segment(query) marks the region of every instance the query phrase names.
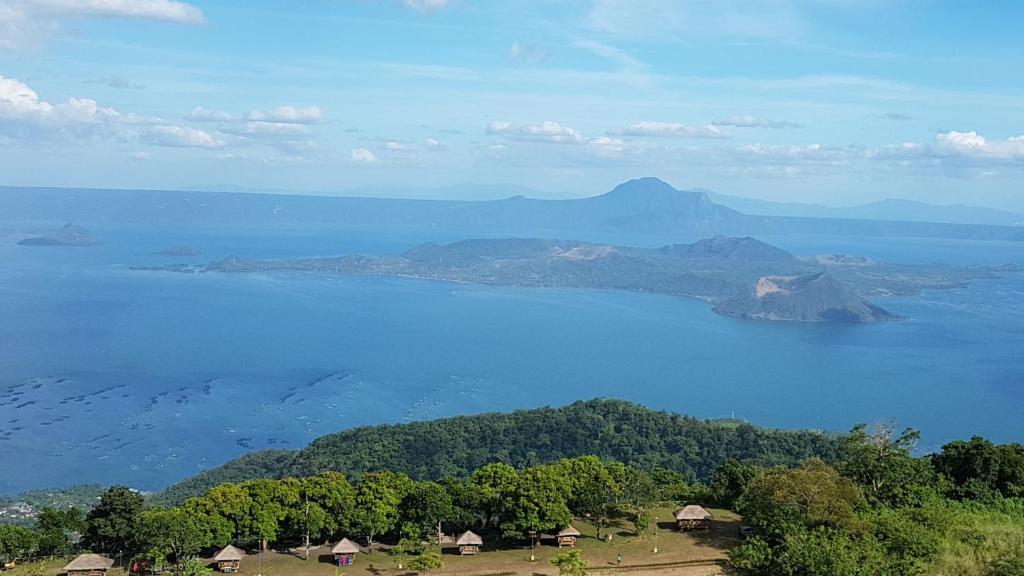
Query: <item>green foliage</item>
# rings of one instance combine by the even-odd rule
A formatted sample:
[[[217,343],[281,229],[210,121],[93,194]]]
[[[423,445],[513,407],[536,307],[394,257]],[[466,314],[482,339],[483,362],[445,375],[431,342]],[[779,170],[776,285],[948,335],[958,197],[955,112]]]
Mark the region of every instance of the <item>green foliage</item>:
[[[839,475],[837,471],[819,460],[811,460],[795,469],[774,469],[752,480],[738,503],[738,510],[743,516],[746,523],[756,528],[761,535],[773,543],[783,540],[787,533],[798,528],[827,527],[845,529],[852,528],[854,521],[854,509],[863,500],[860,491],[853,482]]]
[[[586,576],[588,572],[588,568],[579,550],[574,549],[561,554],[552,559],[551,562],[554,566],[558,567],[560,576]]]
[[[44,555],[69,555],[73,548],[72,539],[75,535],[81,533],[85,528],[85,523],[82,513],[78,508],[72,507],[65,509],[61,509],[46,507],[41,510],[37,518],[36,530],[39,542],[39,552]]]
[[[710,485],[711,495],[716,503],[727,508],[732,508],[743,493],[750,481],[763,473],[763,468],[742,464],[734,459],[729,459],[714,471]]]
[[[409,562],[408,567],[413,570],[419,573],[428,573],[432,570],[440,569],[444,567],[444,563],[441,555],[435,552],[427,552],[414,558]]]
[[[84,536],[84,546],[94,551],[111,553],[132,551],[137,525],[137,518],[144,505],[144,497],[123,486],[117,486],[109,489],[103,494],[98,505],[89,512],[86,517],[87,527]]]
[[[1024,496],[1024,444],[1009,444],[998,446],[987,440],[979,437],[975,437],[966,442],[958,440],[946,444],[933,460],[935,469],[950,479],[953,485],[952,496],[963,499],[991,500],[1000,495],[1007,497]]]
[[[191,558],[184,561],[177,567],[176,572],[177,576],[212,576],[213,570],[199,560],[194,558]]]
[[[434,482],[416,482],[402,500],[401,507],[403,520],[412,524],[417,528],[417,534],[421,535],[434,531],[439,523],[446,522],[452,517],[453,509],[452,497],[441,484]]]
[[[605,463],[594,455],[563,460],[556,465],[556,472],[568,480],[569,490],[568,507],[576,514],[590,517],[597,526],[597,539],[601,538],[602,529],[607,523],[615,508],[622,491]]]
[[[478,495],[479,507],[484,517],[485,527],[489,525],[496,517],[501,508],[503,499],[514,491],[518,485],[519,475],[515,468],[510,465],[501,463],[486,464],[471,475],[471,483]]]
[[[365,537],[371,546],[375,537],[387,533],[396,527],[399,514],[399,505],[412,483],[406,476],[391,473],[379,472],[366,474],[356,487],[355,506],[352,517],[353,528],[357,534]]]
[[[0,525],[0,563],[14,561],[28,556],[35,552],[38,544],[38,540],[36,535],[33,531],[21,526],[7,525]]]
[[[927,460],[912,458],[911,452],[920,440],[920,433],[909,428],[897,435],[892,424],[877,424],[872,426],[858,425],[845,438],[843,444],[844,457],[839,466],[841,473],[861,486],[865,495],[870,501],[894,505],[906,502],[914,496],[907,492],[913,487],[927,486],[933,483],[934,473]]]
[[[138,516],[136,541],[134,549],[144,552],[145,557],[159,565],[168,560],[179,567],[183,561],[195,556],[201,550],[210,546],[213,539],[212,533],[204,515],[185,508],[173,508],[169,509],[153,508],[142,511]]]
[[[649,510],[658,501],[658,488],[650,474],[640,469],[615,463],[609,466],[609,471],[619,489],[619,496],[618,509],[627,515],[638,536],[644,535],[649,528],[652,520]]]
[[[561,408],[545,408],[500,414],[487,414],[396,425],[363,427],[323,436],[298,452],[275,451],[252,453],[169,488],[157,501],[176,505],[221,483],[260,478],[302,477],[334,469],[354,478],[373,470],[392,470],[423,480],[439,480],[446,477],[466,477],[488,463],[503,462],[518,468],[556,462],[563,458],[591,455],[648,469],[662,468],[679,472],[688,480],[709,480],[714,470],[731,457],[744,464],[791,465],[815,455],[832,462],[840,456],[840,442],[836,436],[806,431],[786,431],[758,428],[745,424],[711,422],[653,410],[623,401],[601,399],[575,403]]]
[[[571,488],[568,478],[562,475],[555,466],[537,466],[528,469],[521,474],[513,487],[502,494],[499,515],[499,525],[504,536],[521,539],[526,538],[530,532],[542,532],[563,528],[571,523],[572,515],[568,507],[567,500],[571,493]]]

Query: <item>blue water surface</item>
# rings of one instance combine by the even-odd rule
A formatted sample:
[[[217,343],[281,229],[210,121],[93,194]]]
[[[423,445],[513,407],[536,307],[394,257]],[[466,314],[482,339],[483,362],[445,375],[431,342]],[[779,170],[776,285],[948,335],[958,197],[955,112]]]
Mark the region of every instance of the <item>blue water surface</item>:
[[[736,416],[764,426],[844,430],[859,422],[891,419],[924,431],[924,449],[978,433],[998,441],[1024,441],[1024,274],[974,282],[970,287],[878,302],[910,320],[865,326],[787,324],[738,320],[713,314],[704,303],[684,298],[606,290],[502,288],[407,279],[311,274],[192,275],[129,270],[129,266],[208,261],[232,254],[256,258],[398,252],[425,240],[448,241],[461,236],[427,231],[392,234],[304,226],[269,230],[93,227],[103,245],[86,248],[25,247],[0,236],[0,493],[87,482],[126,483],[141,489],[157,489],[255,448],[300,448],[319,435],[354,426],[565,403],[604,395],[705,418]],[[1017,243],[781,236],[768,240],[801,255],[841,252],[900,262],[1024,263],[1024,246]],[[154,252],[179,243],[199,247],[205,254],[192,258],[156,256]],[[662,239],[637,239],[633,244],[656,244]]]

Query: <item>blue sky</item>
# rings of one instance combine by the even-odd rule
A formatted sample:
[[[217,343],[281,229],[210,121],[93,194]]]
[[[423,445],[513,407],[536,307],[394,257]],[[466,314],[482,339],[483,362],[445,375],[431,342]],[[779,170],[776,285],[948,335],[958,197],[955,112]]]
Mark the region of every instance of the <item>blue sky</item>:
[[[468,182],[516,184],[554,196],[591,195],[633,176],[658,175],[680,188],[702,187],[742,196],[843,205],[897,196],[931,202],[987,205],[1024,211],[1024,45],[1020,33],[1024,2],[913,0],[570,0],[563,1],[399,0],[176,1],[172,0],[0,0],[0,184],[137,188],[193,188],[333,192],[368,186],[410,187],[405,193]]]

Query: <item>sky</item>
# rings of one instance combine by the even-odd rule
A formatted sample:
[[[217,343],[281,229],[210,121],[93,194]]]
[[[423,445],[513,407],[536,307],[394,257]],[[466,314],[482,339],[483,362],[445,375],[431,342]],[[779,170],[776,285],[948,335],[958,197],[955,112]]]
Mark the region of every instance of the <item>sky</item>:
[[[0,185],[233,190],[480,197],[504,194],[502,184],[532,189],[537,196],[570,197],[598,194],[631,177],[659,176],[681,189],[706,188],[729,194],[774,200],[850,205],[888,198],[991,206],[1024,212],[1024,2],[939,0],[302,0],[0,0]]]

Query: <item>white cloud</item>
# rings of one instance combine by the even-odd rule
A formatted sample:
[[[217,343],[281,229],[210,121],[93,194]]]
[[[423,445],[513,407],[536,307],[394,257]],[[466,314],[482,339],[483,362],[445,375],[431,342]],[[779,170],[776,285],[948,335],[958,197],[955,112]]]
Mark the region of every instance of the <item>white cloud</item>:
[[[541,64],[546,63],[550,57],[550,52],[540,46],[529,44],[523,44],[517,40],[513,42],[507,50],[508,58],[514,61],[526,63]]]
[[[140,90],[145,89],[145,85],[130,80],[119,76],[109,76],[89,81],[87,83],[97,84],[101,84],[111,88],[120,89],[125,89]]]
[[[800,124],[787,121],[780,121],[747,115],[734,115],[714,120],[711,124],[714,126],[721,126],[745,128],[766,128],[777,129],[802,128]]]
[[[588,141],[579,131],[573,128],[564,126],[557,122],[551,121],[546,121],[536,124],[527,124],[515,126],[508,122],[494,121],[487,126],[487,133],[497,135],[516,140],[565,144],[584,144]]]
[[[590,153],[600,157],[612,158],[619,157],[626,151],[626,143],[621,139],[602,136],[589,139],[587,143],[587,149]]]
[[[204,22],[202,11],[196,6],[176,0],[21,0],[22,4],[56,14],[65,14],[110,17],[137,18],[188,24],[196,24]]]
[[[378,161],[377,156],[367,148],[356,148],[351,150],[351,159],[353,162],[364,163],[374,163]]]
[[[698,138],[730,138],[729,134],[721,130],[713,124],[699,125],[694,126],[675,123],[645,121],[633,124],[624,129],[610,132],[614,135],[653,137]]]
[[[201,106],[195,106],[185,117],[185,119],[196,122],[230,122],[235,121],[235,118],[227,112],[207,109]]]
[[[573,47],[584,49],[619,66],[620,68],[632,70],[646,70],[648,66],[624,50],[613,46],[592,40],[586,39],[577,39],[572,44]]]
[[[974,131],[964,132],[950,131],[936,135],[935,141],[937,149],[942,153],[948,154],[1006,160],[1024,160],[1024,135],[1017,136],[1002,140],[990,140]]]
[[[129,156],[132,159],[138,161],[144,161],[148,160],[152,157],[148,152],[144,151],[136,151],[130,153]]]
[[[300,124],[311,124],[323,122],[324,116],[323,111],[318,107],[314,106],[303,108],[288,106],[281,106],[267,112],[256,110],[250,112],[247,117],[250,120],[254,121],[287,123]]]
[[[410,8],[424,13],[433,12],[447,7],[452,4],[451,0],[404,0],[404,4]]]
[[[206,131],[189,127],[168,125],[164,126],[154,126],[144,131],[141,135],[141,140],[154,145],[174,147],[194,147],[212,149],[219,149],[225,147],[225,142]]]
[[[801,36],[807,25],[795,4],[787,0],[732,0],[725,2],[718,0],[594,0],[583,22],[584,26],[599,33],[648,42],[653,39],[669,41],[704,39],[785,39],[791,41]]]
[[[220,127],[220,131],[226,133],[240,136],[282,138],[290,139],[299,138],[308,138],[309,132],[305,125],[291,123],[275,122],[253,121],[239,124],[230,124]]]
[[[121,116],[117,111],[111,108],[99,106],[95,100],[70,98],[61,103],[55,104],[40,99],[37,93],[27,85],[15,79],[0,76],[0,122],[4,121],[34,126],[41,129],[51,129],[72,128],[82,125],[89,125],[118,120]]]
[[[205,21],[202,11],[192,4],[175,0],[3,0],[0,4],[0,48],[15,50],[34,48],[59,31],[61,22],[66,17],[73,16],[96,17],[110,17],[151,20],[185,24],[198,24]]]

